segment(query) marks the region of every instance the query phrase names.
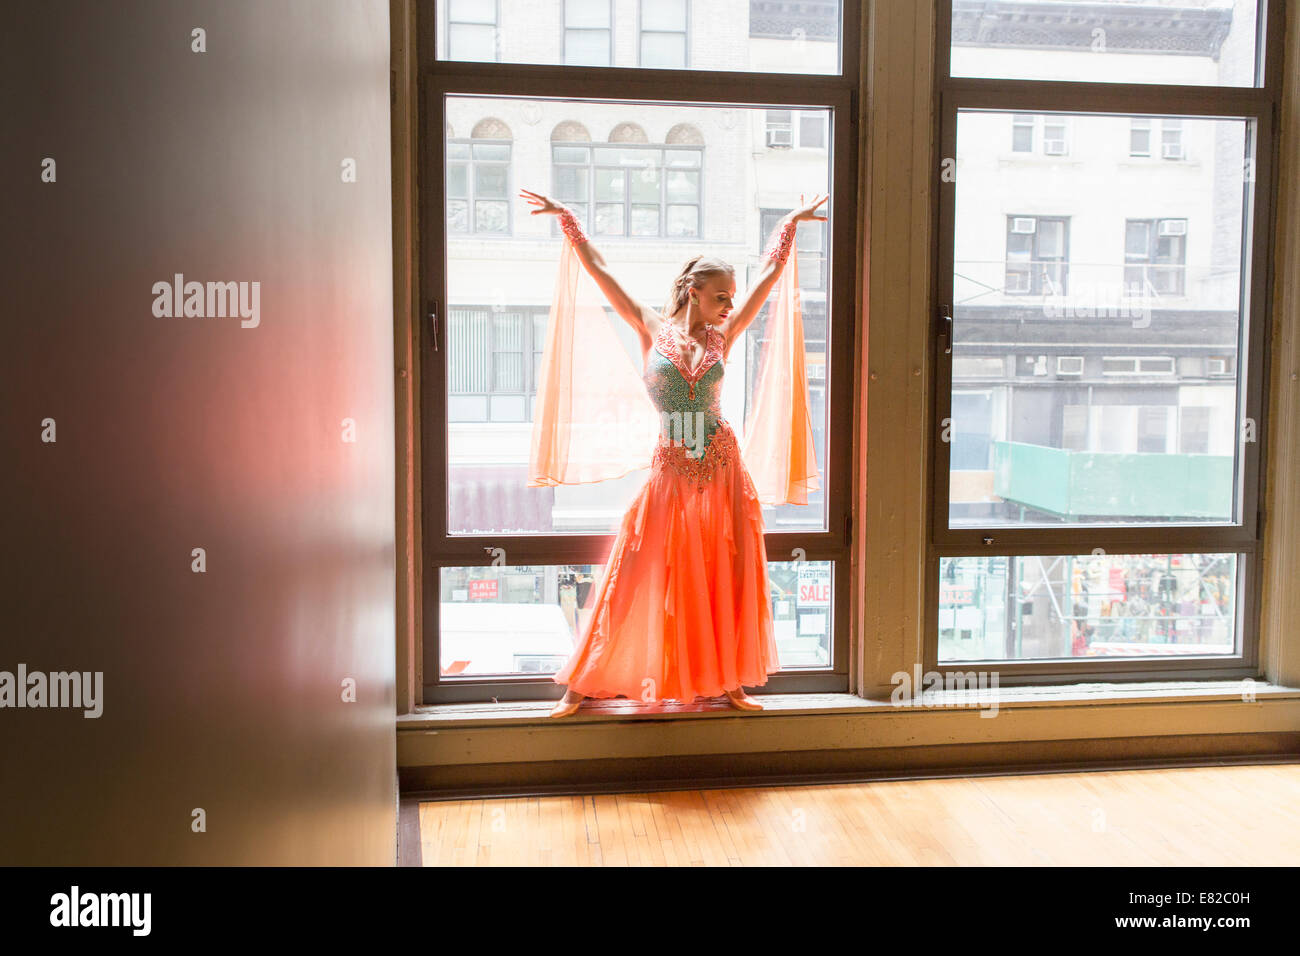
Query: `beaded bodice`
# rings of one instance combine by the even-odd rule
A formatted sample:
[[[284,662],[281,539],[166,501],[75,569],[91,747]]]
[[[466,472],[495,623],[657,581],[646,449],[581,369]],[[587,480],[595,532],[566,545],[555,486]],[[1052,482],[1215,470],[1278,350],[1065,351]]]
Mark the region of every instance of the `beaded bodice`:
[[[721,390],[724,368],[722,361],[723,335],[711,326],[706,327],[707,348],[697,367],[690,368],[671,328],[666,323],[661,325],[653,347],[648,354],[643,377],[649,396],[660,414],[660,440],[674,440],[703,454],[721,419]]]
[[[719,467],[738,456],[735,435],[721,413],[721,395],[725,365],[721,360],[725,342],[723,334],[712,326],[707,326],[705,354],[695,368],[690,368],[671,327],[664,323],[661,327],[647,356],[643,377],[648,394],[660,415],[659,437],[654,457],[657,466],[669,465],[696,483],[701,489]]]

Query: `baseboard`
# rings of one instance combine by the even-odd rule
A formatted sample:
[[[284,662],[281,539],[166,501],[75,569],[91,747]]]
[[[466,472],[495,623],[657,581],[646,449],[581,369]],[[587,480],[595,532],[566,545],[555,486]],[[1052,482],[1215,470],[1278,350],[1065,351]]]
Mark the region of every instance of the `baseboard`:
[[[491,763],[400,768],[402,799],[452,799],[840,783],[928,777],[1074,772],[1273,762],[1300,762],[1300,732],[1257,733],[999,742],[950,745],[760,753],[676,755],[658,757],[604,758],[566,761]]]

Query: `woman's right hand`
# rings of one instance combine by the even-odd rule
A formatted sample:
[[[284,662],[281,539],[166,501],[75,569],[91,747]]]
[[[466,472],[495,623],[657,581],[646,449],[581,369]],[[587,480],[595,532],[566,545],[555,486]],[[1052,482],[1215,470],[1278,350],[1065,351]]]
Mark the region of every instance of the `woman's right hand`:
[[[531,211],[531,215],[546,214],[559,214],[566,211],[566,207],[541,194],[520,188],[520,196],[530,204],[539,207]]]
[[[791,212],[790,217],[793,221],[827,221],[827,217],[816,213],[817,209],[828,200],[829,194],[819,194],[815,195],[811,202],[805,202],[804,195],[800,194],[800,202],[804,204],[798,209]]]

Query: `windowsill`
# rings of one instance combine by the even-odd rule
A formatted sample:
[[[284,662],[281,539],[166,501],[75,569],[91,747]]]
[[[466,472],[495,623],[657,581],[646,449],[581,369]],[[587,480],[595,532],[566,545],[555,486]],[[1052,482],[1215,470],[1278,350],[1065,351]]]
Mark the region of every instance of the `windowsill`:
[[[745,717],[839,714],[893,713],[902,710],[921,712],[926,710],[987,709],[993,694],[997,695],[997,709],[1013,709],[1114,704],[1227,701],[1243,701],[1243,680],[1124,683],[1097,683],[1009,687],[965,692],[959,690],[930,693],[908,705],[894,705],[889,698],[866,698],[844,693],[753,695],[765,705],[762,712],[744,712]],[[725,717],[741,715],[720,699],[686,704],[647,704],[626,700],[587,701],[578,713],[558,721],[548,717],[555,700],[426,705],[396,719],[398,730],[466,729],[474,726],[563,725],[649,720],[658,721],[702,717]],[[1255,700],[1300,698],[1300,689],[1256,681],[1252,688]]]

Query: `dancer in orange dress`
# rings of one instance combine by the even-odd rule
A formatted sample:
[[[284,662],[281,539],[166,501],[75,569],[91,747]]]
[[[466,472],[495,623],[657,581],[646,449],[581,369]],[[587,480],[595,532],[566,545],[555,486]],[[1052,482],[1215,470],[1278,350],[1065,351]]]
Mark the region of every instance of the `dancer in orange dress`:
[[[717,259],[698,255],[685,264],[662,314],[635,301],[616,281],[570,211],[539,193],[520,191],[538,214],[558,214],[567,244],[613,308],[637,333],[643,358],[642,383],[660,421],[648,479],[625,514],[607,560],[590,617],[569,660],[553,678],[569,689],[551,713],[555,718],[575,713],[584,697],[691,701],[697,696],[723,696],[740,711],[763,709],[743,688],[762,685],[779,666],[770,606],[762,504],[733,428],[720,412],[724,364],[732,347],[757,316],[787,264],[798,221],[827,219],[816,212],[828,197],[818,198],[786,216],[775,230],[757,281],[738,304],[733,267]],[[778,442],[790,466],[779,477],[797,491],[774,499],[806,503],[805,491],[818,486],[807,408],[800,325],[797,344],[787,348],[786,374],[759,380],[803,387],[804,402],[795,404],[794,438]],[[599,475],[573,478],[573,482],[601,480]]]

